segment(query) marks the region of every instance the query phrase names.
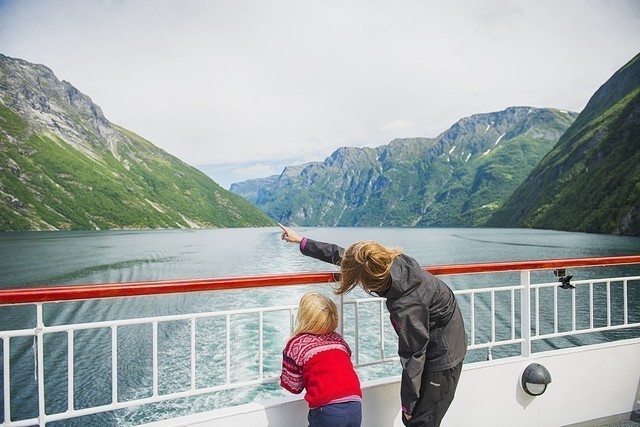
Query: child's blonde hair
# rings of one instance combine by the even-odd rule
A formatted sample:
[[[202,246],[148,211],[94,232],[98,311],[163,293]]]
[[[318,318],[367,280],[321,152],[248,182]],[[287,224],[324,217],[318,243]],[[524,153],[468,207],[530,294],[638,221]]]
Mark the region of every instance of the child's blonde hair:
[[[320,334],[326,334],[332,332],[337,328],[338,322],[338,312],[335,303],[327,296],[319,292],[308,292],[301,297],[296,319],[296,326],[293,332],[294,335],[301,333]]]
[[[389,280],[391,265],[396,257],[402,254],[402,250],[398,248],[388,248],[373,241],[361,241],[353,244],[345,250],[340,266],[340,280],[339,285],[335,292],[340,295],[350,291],[360,283],[362,287],[367,293],[383,291],[387,289],[390,284]]]

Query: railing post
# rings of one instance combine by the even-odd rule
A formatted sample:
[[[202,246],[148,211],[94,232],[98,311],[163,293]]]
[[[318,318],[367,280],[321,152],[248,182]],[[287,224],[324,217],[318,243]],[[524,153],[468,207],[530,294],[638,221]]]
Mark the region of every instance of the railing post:
[[[192,317],[190,320],[190,355],[191,387],[190,387],[192,391],[196,390],[196,318]]]
[[[520,274],[520,283],[522,287],[521,292],[521,336],[523,340],[521,344],[521,355],[528,358],[531,354],[531,307],[530,299],[531,279],[531,274],[530,270],[523,270]]]
[[[152,395],[154,398],[159,396],[159,390],[158,392],[159,382],[159,376],[158,353],[158,322],[153,320],[152,325]]]
[[[75,361],[74,356],[74,330],[68,330],[67,333],[67,385],[68,383],[67,392],[68,397],[67,400],[67,410],[72,411],[75,406],[75,394],[74,365]]]
[[[44,379],[44,332],[43,309],[43,303],[36,303],[36,323],[35,337],[37,345],[35,350],[37,355],[36,360],[37,365],[36,369],[38,392],[39,418],[39,426],[46,426],[45,386]]]
[[[112,404],[116,404],[118,401],[118,342],[117,325],[111,325],[111,371],[112,393]]]
[[[262,380],[264,379],[264,312],[262,309],[259,313],[259,351],[258,349],[259,355],[259,364],[258,368],[259,374],[259,379]]]
[[[4,417],[5,423],[11,419],[10,410],[11,409],[10,398],[11,395],[10,388],[10,338],[9,337],[3,337],[3,375],[4,413]]]
[[[355,309],[354,326],[355,346],[354,350],[355,362],[357,364],[359,364],[359,303],[357,300],[355,303]]]
[[[385,338],[384,327],[385,323],[384,314],[384,300],[381,299],[379,309],[380,317],[379,322],[380,320],[380,355],[381,359],[385,359]]]
[[[339,294],[341,295],[338,295],[338,301],[337,306],[339,314],[337,330],[338,330],[341,336],[344,336],[344,324],[343,320],[344,316],[344,298],[343,294]]]

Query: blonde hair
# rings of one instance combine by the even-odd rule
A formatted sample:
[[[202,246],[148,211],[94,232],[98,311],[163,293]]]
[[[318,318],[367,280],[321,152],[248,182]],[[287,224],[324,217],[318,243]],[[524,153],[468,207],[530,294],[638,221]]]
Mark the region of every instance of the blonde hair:
[[[308,292],[301,297],[296,318],[296,326],[293,332],[293,336],[300,333],[321,334],[326,334],[332,332],[337,328],[338,322],[338,313],[336,305],[329,297],[319,292]]]
[[[402,250],[398,248],[388,248],[373,241],[361,241],[353,244],[345,250],[340,266],[340,278],[339,287],[334,291],[339,295],[349,292],[355,287],[360,284],[365,292],[369,293],[383,291],[389,287],[390,283],[389,279],[391,266],[394,259],[402,253]]]

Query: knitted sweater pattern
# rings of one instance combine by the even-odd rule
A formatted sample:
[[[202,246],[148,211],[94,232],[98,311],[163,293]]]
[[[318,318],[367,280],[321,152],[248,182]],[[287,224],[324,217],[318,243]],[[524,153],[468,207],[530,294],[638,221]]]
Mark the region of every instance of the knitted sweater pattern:
[[[333,332],[328,334],[316,335],[304,333],[295,336],[289,340],[283,352],[283,368],[281,376],[281,386],[293,393],[300,393],[306,388],[305,398],[308,402],[311,409],[348,396],[361,396],[360,384],[350,359],[351,351],[348,345],[338,333]]]

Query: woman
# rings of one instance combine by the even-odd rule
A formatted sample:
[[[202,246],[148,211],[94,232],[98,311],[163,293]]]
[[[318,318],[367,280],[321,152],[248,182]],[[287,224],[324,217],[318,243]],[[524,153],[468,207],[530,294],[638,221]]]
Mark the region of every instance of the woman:
[[[299,244],[301,252],[305,255],[340,266],[340,282],[336,294],[347,293],[359,284],[366,292],[386,298],[386,304],[392,324],[398,336],[398,352],[402,366],[401,397],[404,424],[411,427],[422,426],[439,426],[454,397],[467,347],[467,340],[462,316],[453,292],[443,281],[422,269],[416,260],[404,254],[398,249],[387,248],[373,241],[356,242],[345,250],[337,245],[304,238],[291,229],[279,224],[282,230],[281,238],[288,242]]]

